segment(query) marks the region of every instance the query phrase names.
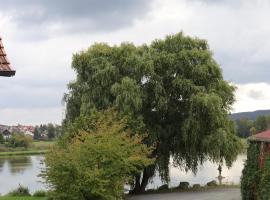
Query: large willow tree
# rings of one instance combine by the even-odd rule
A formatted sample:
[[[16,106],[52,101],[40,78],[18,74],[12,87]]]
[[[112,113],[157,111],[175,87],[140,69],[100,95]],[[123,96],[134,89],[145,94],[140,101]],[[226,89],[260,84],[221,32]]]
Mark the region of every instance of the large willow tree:
[[[136,46],[130,43],[124,43],[119,46],[112,46],[102,43],[95,44],[87,50],[74,55],[72,65],[77,74],[76,80],[69,84],[69,92],[65,96],[66,106],[66,117],[63,124],[72,123],[78,116],[88,116],[100,111],[113,107],[117,110],[120,116],[126,116],[129,120],[129,128],[135,132],[147,132],[148,136],[144,142],[155,147],[153,154],[156,159],[155,165],[148,167],[141,174],[137,174],[134,179],[134,192],[144,191],[149,180],[157,170],[164,181],[169,181],[169,163],[171,158],[176,166],[186,170],[196,171],[198,165],[208,159],[216,162],[225,161],[227,165],[231,165],[238,153],[241,145],[234,133],[234,125],[228,117],[228,113],[234,100],[234,87],[224,80],[219,66],[214,59],[206,41],[201,39],[184,36],[182,32],[175,35],[168,36],[163,40],[155,40],[149,45]]]

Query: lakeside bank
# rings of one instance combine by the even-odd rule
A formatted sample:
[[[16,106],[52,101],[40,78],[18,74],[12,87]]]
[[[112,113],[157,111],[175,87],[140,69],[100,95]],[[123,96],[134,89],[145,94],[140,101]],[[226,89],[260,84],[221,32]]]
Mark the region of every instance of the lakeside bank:
[[[12,148],[2,147],[0,151],[0,157],[9,156],[22,156],[39,155],[46,154],[47,151],[54,145],[56,141],[35,141],[30,148]]]

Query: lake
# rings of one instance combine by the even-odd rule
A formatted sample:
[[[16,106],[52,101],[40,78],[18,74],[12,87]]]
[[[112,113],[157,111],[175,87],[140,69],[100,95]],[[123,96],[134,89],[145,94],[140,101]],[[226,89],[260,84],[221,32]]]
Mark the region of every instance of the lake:
[[[27,186],[31,192],[33,192],[40,189],[45,189],[45,185],[41,183],[42,179],[38,176],[41,170],[44,165],[41,163],[44,157],[44,156],[40,155],[42,156],[20,156],[4,157],[0,157],[0,194],[3,195],[16,188],[21,184],[23,186]]]
[[[42,162],[44,158],[42,155],[38,156],[34,155],[36,156],[0,157],[0,194],[3,195],[16,188],[20,184],[29,188],[31,192],[41,189],[46,189],[45,185],[41,181],[43,180],[38,176],[41,170],[44,166]],[[188,181],[191,185],[199,183],[199,184],[203,185],[210,181],[215,180],[218,175],[218,166],[209,161],[204,163],[204,165],[199,167],[197,174],[195,175],[191,172],[185,172],[178,169],[172,166],[170,168],[170,178],[171,176],[170,186],[178,186],[180,181]],[[240,180],[241,172],[243,168],[243,164],[246,158],[246,155],[239,155],[236,161],[230,169],[223,167],[222,174],[225,177],[221,183],[232,184],[230,183],[239,184]],[[157,176],[153,178],[153,180],[148,186],[148,188],[156,188],[163,184]]]

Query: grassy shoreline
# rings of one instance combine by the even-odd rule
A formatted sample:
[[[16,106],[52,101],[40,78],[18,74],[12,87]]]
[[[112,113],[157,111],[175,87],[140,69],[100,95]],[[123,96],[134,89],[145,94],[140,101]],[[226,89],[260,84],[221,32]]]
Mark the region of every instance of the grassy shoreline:
[[[4,151],[0,151],[0,157],[8,156],[31,155],[35,155],[46,154],[49,149],[55,144],[55,141],[34,141],[30,148],[13,148],[3,147],[1,148],[5,150]]]
[[[0,152],[0,157],[9,156],[25,155],[38,155],[47,154],[45,153],[49,150],[24,150],[22,151],[12,151],[4,152]]]
[[[46,197],[20,197],[18,196],[19,197],[14,196],[16,197],[4,196],[2,197],[0,197],[0,200],[46,200]]]
[[[46,200],[46,198],[34,197],[0,197],[0,200]]]

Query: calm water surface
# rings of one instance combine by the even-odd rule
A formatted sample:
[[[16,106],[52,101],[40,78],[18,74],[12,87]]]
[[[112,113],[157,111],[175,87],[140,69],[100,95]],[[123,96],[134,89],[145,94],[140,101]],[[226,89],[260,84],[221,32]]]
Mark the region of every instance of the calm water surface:
[[[44,157],[42,156],[14,156],[10,157],[0,157],[0,194],[3,195],[16,188],[21,184],[23,186],[27,186],[31,192],[33,192],[40,189],[45,189],[45,185],[40,182],[42,179],[38,176],[41,171],[42,167],[44,166],[42,163]]]
[[[42,162],[44,158],[43,156],[20,156],[16,157],[0,157],[0,194],[4,195],[13,189],[17,188],[19,184],[20,184],[29,188],[31,192],[41,189],[46,189],[45,185],[41,182],[42,180],[38,175],[44,166]],[[191,185],[199,183],[199,184],[203,185],[210,181],[214,180],[218,176],[217,165],[212,163],[209,161],[204,163],[204,165],[200,167],[196,175],[191,172],[187,173],[176,168],[171,165],[170,175],[171,179],[170,186],[178,186],[180,181],[188,181]],[[222,174],[225,178],[221,182],[229,184],[233,183],[238,185],[240,181],[241,172],[243,168],[243,164],[246,158],[246,155],[239,155],[236,161],[230,169],[223,167]],[[157,175],[149,185],[148,188],[156,188],[163,184]]]
[[[178,186],[181,181],[185,182],[186,181],[190,183],[190,185],[197,184],[205,185],[208,182],[215,180],[219,183],[220,183],[218,179],[217,178],[219,174],[218,169],[217,171],[218,165],[216,164],[211,163],[213,162],[208,161],[203,164],[203,165],[199,167],[198,171],[195,176],[192,172],[186,172],[175,167],[171,166],[170,169],[170,181],[169,186],[172,187]],[[221,182],[223,184],[239,184],[241,175],[245,160],[246,160],[246,155],[238,155],[237,159],[233,164],[231,168],[229,169],[225,166],[222,167],[222,176],[224,177]],[[157,188],[161,185],[163,184],[158,176],[157,176],[155,177],[154,177],[152,182],[148,185],[148,188]]]

